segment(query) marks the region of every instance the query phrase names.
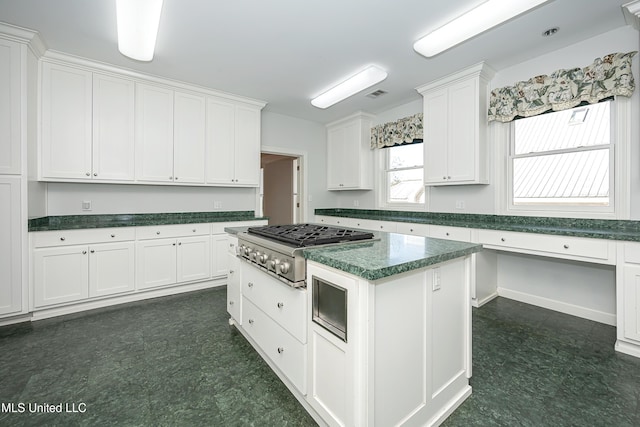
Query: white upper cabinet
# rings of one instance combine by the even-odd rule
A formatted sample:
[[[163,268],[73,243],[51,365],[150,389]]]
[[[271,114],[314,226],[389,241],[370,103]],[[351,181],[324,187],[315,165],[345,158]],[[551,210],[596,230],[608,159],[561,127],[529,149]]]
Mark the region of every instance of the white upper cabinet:
[[[129,80],[97,74],[93,74],[93,171],[92,178],[100,180],[132,181],[135,177],[134,172],[134,83]]]
[[[174,98],[174,182],[185,183],[205,183],[205,157],[206,119],[206,105],[204,96],[194,95],[175,91]]]
[[[212,184],[231,186],[245,186],[250,187],[259,185],[260,160],[260,130],[261,124],[260,107],[235,103],[209,97],[207,101],[207,183]]]
[[[92,175],[92,154],[91,150],[92,130],[92,72],[45,62],[42,65],[42,130],[41,153],[41,175],[43,179],[53,178],[74,179],[90,179]]]
[[[366,190],[373,189],[373,151],[370,146],[371,120],[374,116],[359,113],[327,125],[327,182],[329,190]]]
[[[487,65],[480,63],[452,75],[418,88],[424,99],[424,151],[425,155],[424,170],[426,185],[447,185],[484,184],[488,183],[486,162],[488,83],[494,73]]]
[[[20,44],[6,40],[0,38],[0,174],[20,174],[21,170],[21,99],[21,87]]]
[[[172,90],[152,85],[136,84],[135,144],[136,148],[136,180],[154,182],[173,182],[173,158],[174,94]]]

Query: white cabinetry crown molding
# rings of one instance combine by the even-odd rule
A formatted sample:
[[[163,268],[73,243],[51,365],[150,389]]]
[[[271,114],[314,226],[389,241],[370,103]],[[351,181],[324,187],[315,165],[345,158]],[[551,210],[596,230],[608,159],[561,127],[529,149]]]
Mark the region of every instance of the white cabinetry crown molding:
[[[43,41],[40,37],[38,32],[2,22],[0,22],[0,37],[5,39],[27,44],[29,47],[37,57],[41,57],[46,53],[47,48]]]
[[[368,113],[361,111],[359,111],[355,113],[343,118],[336,120],[325,125],[326,128],[330,127],[355,119],[359,118],[360,119],[367,119],[372,120],[376,118],[377,117],[373,114]]]
[[[623,13],[627,24],[632,26],[636,29],[640,29],[640,0],[635,0],[630,2],[623,5],[622,6]]]
[[[426,84],[415,88],[417,92],[421,93],[421,94],[427,91],[454,83],[473,77],[479,76],[487,82],[491,80],[496,73],[494,69],[484,62],[481,62],[463,69],[458,72]]]
[[[141,73],[133,70],[119,67],[109,64],[53,50],[47,50],[42,58],[45,61],[62,65],[72,65],[77,67],[84,68],[88,71],[96,71],[110,74],[121,77],[125,76],[135,79],[142,80],[145,82],[159,84],[198,93],[226,99],[264,108],[268,102],[260,100],[241,96],[188,83],[179,81]]]

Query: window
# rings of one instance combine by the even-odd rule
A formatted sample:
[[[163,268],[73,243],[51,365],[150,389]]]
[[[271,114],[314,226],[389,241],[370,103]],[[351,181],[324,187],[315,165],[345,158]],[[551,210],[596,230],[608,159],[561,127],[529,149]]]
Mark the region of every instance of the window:
[[[383,193],[385,198],[383,205],[401,207],[401,206],[416,207],[425,205],[425,194],[423,166],[424,160],[422,142],[410,144],[400,145],[382,149],[384,162],[384,174],[383,181],[384,189]]]
[[[510,208],[516,210],[520,209],[574,212],[614,212],[613,190],[614,149],[611,134],[611,100],[599,103],[514,121],[509,158],[510,180]]]

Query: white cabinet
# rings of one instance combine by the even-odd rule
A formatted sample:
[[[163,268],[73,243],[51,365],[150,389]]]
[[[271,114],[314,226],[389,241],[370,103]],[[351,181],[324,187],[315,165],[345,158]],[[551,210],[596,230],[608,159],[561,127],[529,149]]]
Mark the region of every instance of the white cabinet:
[[[21,177],[6,177],[0,176],[0,316],[16,314],[22,311],[22,254],[21,199]]]
[[[260,108],[252,106],[234,103],[215,98],[207,98],[207,128],[206,147],[207,169],[207,183],[229,186],[258,186],[260,169],[260,129],[261,123]]]
[[[240,261],[236,255],[236,251],[238,240],[236,236],[229,235],[228,240],[228,251],[226,255],[228,259],[227,298],[227,310],[233,320],[238,324],[242,325],[242,305],[241,288]]]
[[[0,174],[20,174],[21,170],[21,107],[22,103],[21,96],[21,61],[20,44],[6,40],[0,38]]]
[[[616,349],[640,358],[640,243],[628,243],[619,244],[621,262],[618,263],[617,282],[617,332],[618,340],[616,344]]]
[[[43,179],[57,178],[68,179],[90,179],[92,175],[91,155],[92,121],[92,73],[80,69],[44,62],[42,66],[42,110],[41,175]]]
[[[45,180],[57,180],[132,181],[134,177],[134,86],[132,81],[75,68],[44,62],[42,66],[42,109],[41,178]]]
[[[34,253],[34,307],[39,308],[48,306],[85,300],[91,297],[98,297],[134,291],[134,251],[133,242],[120,242],[91,245],[76,245],[35,248]]]
[[[93,113],[92,178],[97,180],[114,181],[133,181],[135,177],[134,168],[134,83],[128,80],[99,74],[93,74]]]
[[[327,184],[329,190],[368,190],[373,189],[373,151],[370,147],[370,139],[371,125],[373,116],[362,113],[359,113],[327,125]]]
[[[229,274],[229,255],[232,255],[229,251],[229,239],[227,233],[223,234],[213,234],[211,238],[212,269],[211,273],[212,277],[217,277]],[[235,256],[234,252],[233,256]]]
[[[174,181],[181,183],[204,183],[205,177],[205,139],[206,135],[205,126],[206,121],[205,104],[205,97],[175,91],[174,99]]]
[[[137,228],[136,257],[136,289],[141,290],[187,282],[201,281],[210,278],[211,273],[210,246],[210,226],[206,224],[188,224],[184,225],[170,225],[141,227]]]
[[[173,128],[174,110],[173,91],[162,87],[140,84],[136,84],[135,144],[136,156],[136,180],[154,182],[173,182]]]
[[[423,95],[424,105],[424,151],[425,159],[424,163],[425,185],[434,185],[487,184],[487,155],[486,151],[487,129],[487,121],[486,117],[488,93],[488,83],[495,72],[481,62],[457,73],[416,89]]]

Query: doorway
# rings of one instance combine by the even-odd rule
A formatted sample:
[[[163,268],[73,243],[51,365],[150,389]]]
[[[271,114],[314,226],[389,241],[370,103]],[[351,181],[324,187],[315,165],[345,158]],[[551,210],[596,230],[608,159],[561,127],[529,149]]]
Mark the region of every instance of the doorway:
[[[268,225],[289,224],[304,222],[303,183],[303,155],[296,153],[288,153],[281,150],[273,149],[265,152],[264,147],[261,156],[261,178],[257,204],[257,213],[269,218]]]

